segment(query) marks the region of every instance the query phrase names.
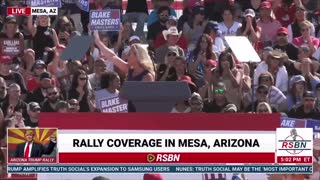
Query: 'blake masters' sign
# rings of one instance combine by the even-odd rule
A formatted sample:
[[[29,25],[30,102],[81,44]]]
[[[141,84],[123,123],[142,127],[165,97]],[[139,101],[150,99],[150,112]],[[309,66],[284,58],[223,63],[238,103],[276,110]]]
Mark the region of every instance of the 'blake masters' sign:
[[[121,98],[117,96],[116,97],[108,98],[106,98],[98,100],[98,104],[99,103],[97,107],[100,107],[101,112],[106,113],[113,113],[124,112],[128,112],[128,101]]]
[[[90,27],[91,31],[97,30],[98,31],[119,31],[121,22],[120,19],[120,10],[110,9],[108,10],[91,10],[90,13]]]

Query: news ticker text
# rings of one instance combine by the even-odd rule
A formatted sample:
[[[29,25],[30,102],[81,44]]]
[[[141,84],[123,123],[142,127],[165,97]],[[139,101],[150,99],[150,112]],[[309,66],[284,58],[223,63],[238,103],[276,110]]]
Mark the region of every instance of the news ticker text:
[[[44,166],[26,165],[22,166],[16,165],[8,165],[8,173],[76,173],[140,173],[264,173],[297,174],[312,174],[312,165],[300,165],[296,166],[280,165],[178,165],[161,165],[157,166],[135,165],[82,165],[60,165]]]

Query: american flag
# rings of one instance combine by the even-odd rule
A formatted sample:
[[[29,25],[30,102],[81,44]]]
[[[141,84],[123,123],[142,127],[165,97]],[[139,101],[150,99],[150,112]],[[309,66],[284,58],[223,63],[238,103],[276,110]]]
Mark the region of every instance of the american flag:
[[[226,174],[203,174],[202,176],[202,180],[226,180]]]

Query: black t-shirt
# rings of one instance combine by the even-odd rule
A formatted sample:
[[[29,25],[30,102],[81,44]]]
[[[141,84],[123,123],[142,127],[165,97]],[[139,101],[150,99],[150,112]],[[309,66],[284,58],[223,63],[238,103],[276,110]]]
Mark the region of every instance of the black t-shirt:
[[[287,115],[288,115],[288,117],[294,118],[311,119],[316,119],[320,120],[320,112],[316,109],[315,109],[309,113],[305,113],[303,109],[303,105],[301,106],[300,107],[291,109]]]
[[[278,45],[274,46],[274,49],[279,49],[287,53],[288,57],[292,60],[297,60],[298,58],[298,48],[297,48],[290,43],[289,43],[285,46],[280,46]]]
[[[126,13],[135,12],[142,12],[148,14],[148,10],[147,1],[145,0],[128,0],[127,3],[127,8]]]
[[[210,113],[219,113],[230,103],[226,102],[223,106],[218,106],[215,101],[215,100],[211,102],[209,102],[205,101],[204,104],[203,112]]]
[[[45,100],[45,98],[42,93],[41,88],[38,88],[36,89],[30,93],[28,93],[26,100],[27,103],[34,102],[36,102],[40,104],[41,103]]]
[[[90,110],[87,99],[88,95],[89,94],[85,94],[79,103],[80,107],[79,113],[80,112],[89,112]],[[78,99],[80,95],[78,91],[75,90],[77,89],[71,89],[69,92],[69,99],[75,99],[79,100]]]
[[[171,67],[169,70],[168,77],[167,75],[166,81],[176,81],[177,79],[177,77],[176,72],[174,67]],[[157,74],[157,80],[159,81],[164,74],[167,68],[167,65],[165,64],[161,64],[158,69]]]
[[[158,21],[154,23],[149,26],[148,29],[147,39],[150,40],[155,40],[158,35],[163,31],[167,29],[166,26],[161,25],[159,21]]]
[[[7,85],[8,86],[9,86],[14,83],[18,84],[19,85],[21,89],[21,93],[26,95],[27,91],[24,79],[22,77],[19,73],[13,72],[12,72],[7,76],[5,76],[0,74],[0,78],[1,76],[5,81]]]
[[[47,99],[44,101],[43,102],[41,105],[41,112],[58,112],[54,109],[53,109]]]
[[[37,127],[38,127],[38,122],[32,122],[29,117],[24,120],[25,126],[32,127],[32,128]]]

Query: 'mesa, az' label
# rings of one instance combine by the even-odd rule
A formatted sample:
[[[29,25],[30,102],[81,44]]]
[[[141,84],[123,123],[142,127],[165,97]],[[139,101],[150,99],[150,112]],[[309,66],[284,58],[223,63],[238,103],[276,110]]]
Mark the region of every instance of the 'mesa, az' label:
[[[32,15],[58,15],[58,8],[56,7],[32,7],[31,12]]]

